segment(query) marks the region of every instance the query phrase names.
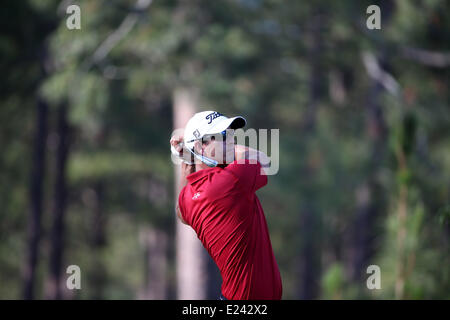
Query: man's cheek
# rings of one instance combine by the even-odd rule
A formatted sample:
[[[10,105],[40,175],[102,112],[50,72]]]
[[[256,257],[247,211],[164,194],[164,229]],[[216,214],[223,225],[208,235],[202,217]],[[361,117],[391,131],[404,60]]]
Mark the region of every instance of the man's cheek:
[[[212,158],[216,156],[216,152],[217,144],[214,143],[209,146],[208,145],[207,152],[208,156]]]
[[[235,152],[234,143],[228,144],[227,142],[226,149],[224,156],[225,163],[230,163],[234,161],[235,156]]]

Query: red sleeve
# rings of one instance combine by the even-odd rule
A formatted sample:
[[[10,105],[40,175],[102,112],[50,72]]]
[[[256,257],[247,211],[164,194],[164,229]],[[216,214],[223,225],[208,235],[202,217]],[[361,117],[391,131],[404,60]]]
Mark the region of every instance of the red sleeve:
[[[180,192],[178,199],[178,203],[181,215],[183,219],[186,223],[190,224],[189,220],[187,218],[185,213],[184,200],[184,195],[186,187],[187,186],[183,187],[181,191]]]
[[[255,163],[247,160],[243,163],[239,163],[235,161],[226,167],[226,169],[239,179],[238,183],[239,187],[246,191],[253,192],[266,185],[268,180],[266,174],[261,174],[262,170],[261,166],[259,162]]]

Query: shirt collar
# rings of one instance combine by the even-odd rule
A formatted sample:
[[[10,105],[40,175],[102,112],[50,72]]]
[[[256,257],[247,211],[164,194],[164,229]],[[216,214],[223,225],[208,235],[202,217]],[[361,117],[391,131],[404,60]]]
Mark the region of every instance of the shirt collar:
[[[212,168],[202,169],[202,170],[194,172],[190,174],[186,177],[189,183],[192,184],[196,182],[206,176],[213,172],[222,169],[219,167],[214,167]]]

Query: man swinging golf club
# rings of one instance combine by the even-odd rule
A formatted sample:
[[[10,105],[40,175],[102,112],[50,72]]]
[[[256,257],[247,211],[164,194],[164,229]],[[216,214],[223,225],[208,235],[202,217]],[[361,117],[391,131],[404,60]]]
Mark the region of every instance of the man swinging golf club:
[[[181,163],[181,189],[176,207],[177,215],[182,222],[192,227],[219,269],[223,280],[220,299],[239,300],[257,300],[282,299],[282,285],[278,266],[273,253],[266,221],[262,207],[255,192],[267,184],[267,176],[264,171],[269,162],[267,156],[263,153],[247,147],[234,144],[234,129],[245,127],[246,121],[243,117],[228,118],[218,112],[206,111],[195,114],[189,121],[182,136],[174,135],[170,141],[172,153],[185,160]],[[191,156],[186,158],[186,152]]]

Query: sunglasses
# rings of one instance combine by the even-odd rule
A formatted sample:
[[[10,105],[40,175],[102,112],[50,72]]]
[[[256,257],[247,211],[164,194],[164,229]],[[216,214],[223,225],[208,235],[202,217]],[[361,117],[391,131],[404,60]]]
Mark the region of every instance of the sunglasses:
[[[227,137],[227,136],[232,137],[234,136],[234,130],[232,129],[227,129],[221,132],[221,133],[209,135],[206,135],[201,138],[202,139],[202,143],[206,143],[207,144],[213,140],[215,140],[221,136],[222,141],[226,141]]]

